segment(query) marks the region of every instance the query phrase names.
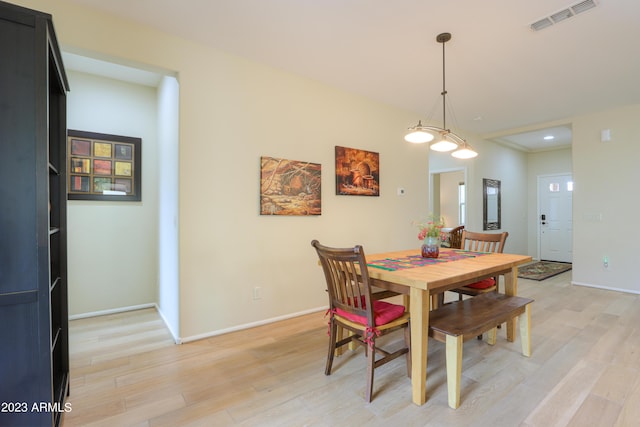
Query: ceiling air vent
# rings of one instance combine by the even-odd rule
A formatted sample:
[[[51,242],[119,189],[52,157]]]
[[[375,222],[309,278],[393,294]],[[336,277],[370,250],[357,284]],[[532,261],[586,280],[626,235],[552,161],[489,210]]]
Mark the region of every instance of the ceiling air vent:
[[[555,13],[550,16],[551,20],[555,23],[557,23],[567,19],[573,16],[573,14],[571,10],[570,9],[566,9]]]
[[[578,14],[593,8],[597,6],[596,5],[595,0],[586,0],[581,2],[580,2],[571,6],[572,11],[573,10],[574,14]]]
[[[534,31],[538,31],[573,17],[581,13],[591,9],[597,6],[596,0],[584,0],[536,21],[529,26]]]
[[[545,18],[535,22],[530,26],[532,30],[537,31],[538,31],[554,24],[553,23],[550,18]]]

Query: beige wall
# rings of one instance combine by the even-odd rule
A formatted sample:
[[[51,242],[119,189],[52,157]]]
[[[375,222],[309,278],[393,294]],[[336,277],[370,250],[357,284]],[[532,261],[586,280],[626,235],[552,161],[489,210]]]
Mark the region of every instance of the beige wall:
[[[640,234],[637,224],[638,203],[637,199],[640,170],[637,163],[640,155],[640,104],[610,111],[578,117],[573,120],[573,163],[575,187],[573,199],[574,239],[574,266],[573,279],[575,283],[640,293],[640,279],[637,272],[638,255],[637,244]],[[611,142],[601,142],[600,136],[603,129],[611,129]],[[609,268],[605,270],[602,260],[605,255],[609,260]]]
[[[452,228],[459,225],[459,204],[458,191],[460,182],[464,182],[464,171],[452,171],[454,172],[440,173],[440,214],[445,220],[446,227]]]
[[[52,2],[32,0],[17,2],[52,14],[62,47],[71,51],[92,53],[176,71],[180,82],[180,232],[180,337],[191,338],[320,308],[327,304],[322,275],[310,242],[314,237],[329,245],[363,244],[368,252],[418,246],[411,220],[427,214],[427,150],[402,142],[402,131],[417,117],[406,112],[384,106],[312,81],[90,11],[64,0]],[[318,217],[267,217],[259,215],[259,158],[263,155],[316,162],[323,165],[323,214]],[[336,145],[359,148],[379,152],[381,157],[381,197],[336,196],[334,188],[334,149]],[[253,300],[253,289],[256,285],[262,288],[262,300]],[[395,195],[398,186],[405,187],[406,196]]]

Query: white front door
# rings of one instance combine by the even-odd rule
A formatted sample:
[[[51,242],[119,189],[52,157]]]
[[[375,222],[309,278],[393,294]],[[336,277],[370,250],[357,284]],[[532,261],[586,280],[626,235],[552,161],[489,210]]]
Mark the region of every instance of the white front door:
[[[539,208],[538,212],[540,259],[544,260],[564,262],[572,262],[572,196],[573,186],[572,175],[543,176],[538,178]]]

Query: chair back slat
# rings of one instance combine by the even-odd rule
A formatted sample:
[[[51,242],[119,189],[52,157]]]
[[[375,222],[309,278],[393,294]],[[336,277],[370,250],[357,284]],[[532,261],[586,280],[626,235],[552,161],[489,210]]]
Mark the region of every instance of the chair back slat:
[[[333,288],[336,299],[342,304],[346,304],[348,306],[358,307],[358,303],[363,297],[360,286],[354,286],[354,283],[358,284],[358,280],[354,263],[349,261],[331,259],[327,257],[327,262],[329,266],[329,271],[332,277],[331,283],[335,284],[329,289]]]
[[[312,243],[317,252],[325,275],[331,310],[340,309],[366,318],[368,325],[375,326],[370,284],[364,251],[361,245],[350,248],[331,248],[322,245],[315,239]]]
[[[463,229],[461,238],[462,242],[461,248],[465,250],[481,252],[488,252],[503,253],[505,243],[508,236],[508,232],[496,233],[487,233],[471,232]]]

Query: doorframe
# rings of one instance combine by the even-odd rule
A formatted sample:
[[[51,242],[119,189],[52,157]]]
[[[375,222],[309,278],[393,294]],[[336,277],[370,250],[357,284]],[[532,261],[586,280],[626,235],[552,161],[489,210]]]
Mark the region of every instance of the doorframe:
[[[537,175],[536,180],[537,183],[536,188],[536,210],[535,214],[536,228],[536,236],[537,246],[536,251],[538,260],[541,260],[541,234],[540,211],[540,187],[542,178],[548,178],[558,176],[564,176],[568,175],[572,177],[573,181],[573,173],[569,171],[570,172],[545,174]],[[573,205],[572,207],[572,220],[573,218]],[[571,244],[573,251],[573,240]]]
[[[458,172],[462,171],[464,175],[465,189],[466,210],[467,214],[465,220],[465,228],[468,224],[469,220],[469,198],[468,167],[454,167],[452,168],[435,169],[429,171],[429,202],[429,209],[432,213],[434,210],[434,196],[435,190],[434,185],[434,175],[438,175],[443,173]]]

